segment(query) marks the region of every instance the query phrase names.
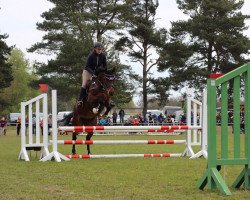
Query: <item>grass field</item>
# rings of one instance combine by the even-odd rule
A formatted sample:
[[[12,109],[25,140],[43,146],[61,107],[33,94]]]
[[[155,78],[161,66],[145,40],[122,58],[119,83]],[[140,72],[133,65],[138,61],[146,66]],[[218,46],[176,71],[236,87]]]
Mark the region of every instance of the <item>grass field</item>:
[[[206,160],[202,158],[191,160],[185,157],[177,158],[133,158],[111,159],[94,159],[84,160],[78,159],[67,162],[55,163],[57,162],[38,162],[39,155],[32,151],[30,162],[18,161],[18,154],[20,150],[20,137],[16,136],[15,131],[12,127],[8,127],[7,136],[0,136],[0,173],[1,177],[0,186],[0,200],[7,200],[18,199],[22,200],[55,199],[103,200],[159,200],[164,199],[179,200],[198,199],[196,200],[219,199],[250,199],[250,192],[243,189],[237,190],[230,188],[233,194],[227,197],[220,194],[218,190],[211,191],[206,189],[203,191],[197,189],[196,184],[206,168]],[[92,154],[135,153],[182,153],[184,149],[184,145],[97,145],[92,147]],[[94,139],[182,139],[186,137],[183,134],[182,136],[105,136],[94,136]],[[232,167],[228,166],[222,169],[222,174],[225,178],[229,186],[237,176],[243,167],[237,166]],[[71,152],[71,146],[59,146],[59,153],[68,154]],[[85,153],[85,146],[77,146],[78,153],[81,154]],[[70,139],[70,136],[59,136],[59,139]],[[199,147],[194,150],[198,151]],[[231,138],[233,134],[229,134]]]

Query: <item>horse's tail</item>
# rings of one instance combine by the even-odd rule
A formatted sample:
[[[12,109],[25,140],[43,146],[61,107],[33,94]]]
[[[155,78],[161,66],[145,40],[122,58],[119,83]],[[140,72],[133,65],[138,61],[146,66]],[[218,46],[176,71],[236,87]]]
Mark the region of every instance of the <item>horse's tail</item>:
[[[70,113],[64,116],[64,118],[58,122],[60,126],[66,126],[70,125],[71,120],[73,116],[73,112]]]

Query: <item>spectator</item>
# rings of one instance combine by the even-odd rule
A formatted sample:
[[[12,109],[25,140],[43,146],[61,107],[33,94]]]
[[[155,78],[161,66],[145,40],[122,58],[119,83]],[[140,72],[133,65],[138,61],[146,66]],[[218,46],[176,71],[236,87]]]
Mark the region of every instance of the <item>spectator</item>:
[[[48,135],[50,135],[52,131],[52,114],[49,114],[48,121]]]
[[[144,116],[141,114],[140,114],[138,118],[139,118],[139,122],[142,126],[143,125],[146,123],[145,120]]]
[[[165,119],[163,123],[169,126],[172,125],[173,125],[171,117],[171,115],[168,115]]]
[[[158,122],[161,126],[164,120],[164,118],[161,112],[160,115],[158,117]]]
[[[173,126],[174,124],[175,126],[175,115],[173,113],[171,116],[170,114],[170,118]]]
[[[109,115],[106,119],[106,125],[109,125],[107,126],[111,125],[111,117]]]
[[[117,116],[118,116],[116,111],[114,111],[112,115],[113,123],[113,125],[116,125],[117,123]]]
[[[125,123],[125,125],[132,125],[133,123],[133,118],[134,117],[130,116]]]
[[[99,121],[99,125],[103,126],[107,125],[107,123],[106,125],[107,121],[104,117],[100,117]]]
[[[240,113],[240,131],[243,135],[245,132],[244,119],[244,111],[241,110]]]
[[[0,137],[2,135],[6,135],[6,130],[7,120],[6,122],[5,117],[2,117],[0,121]]]
[[[153,121],[154,123],[153,118],[150,112],[148,118],[149,125],[153,125]]]
[[[157,124],[158,119],[157,121],[157,115],[155,114],[152,115],[153,120],[153,124]]]
[[[139,125],[139,121],[138,118],[134,118],[133,120],[133,124],[134,126],[138,126]]]
[[[18,117],[16,126],[17,136],[21,135],[20,134],[21,126],[21,119],[22,118]]]
[[[125,113],[123,109],[120,109],[119,114],[120,119],[120,123],[124,123],[124,119]]]
[[[43,117],[40,121],[40,125],[42,136],[43,134]]]
[[[182,125],[186,124],[186,116],[184,112],[181,116],[180,123],[180,125]]]
[[[32,122],[32,131],[34,135],[36,132],[36,117],[37,116],[33,115]]]
[[[29,121],[28,116],[26,114],[25,121],[25,130],[26,136],[28,131]]]

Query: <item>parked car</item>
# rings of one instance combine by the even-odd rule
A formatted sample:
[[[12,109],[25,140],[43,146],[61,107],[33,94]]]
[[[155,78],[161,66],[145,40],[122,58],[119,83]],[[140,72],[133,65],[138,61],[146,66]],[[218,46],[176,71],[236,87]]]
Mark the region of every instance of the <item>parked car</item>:
[[[146,116],[147,120],[150,113],[152,115],[156,115],[157,118],[161,113],[165,119],[165,117],[166,117],[164,113],[162,112],[164,111],[158,110],[147,110]]]
[[[57,117],[57,121],[58,121],[62,120],[65,116],[73,112],[71,111],[60,111],[62,112],[58,112]]]
[[[13,125],[17,123],[18,116],[19,117],[21,117],[21,113],[10,113],[8,117],[8,123]]]

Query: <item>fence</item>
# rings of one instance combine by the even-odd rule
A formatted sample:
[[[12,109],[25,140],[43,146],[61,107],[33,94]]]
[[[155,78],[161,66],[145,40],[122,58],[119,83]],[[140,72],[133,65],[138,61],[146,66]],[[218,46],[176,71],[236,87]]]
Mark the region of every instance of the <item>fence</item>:
[[[208,109],[208,161],[208,165],[204,174],[198,183],[197,188],[202,189],[207,185],[209,189],[213,189],[217,187],[220,191],[222,193],[226,195],[232,195],[225,181],[219,172],[221,166],[232,165],[245,165],[242,171],[233,183],[233,188],[238,188],[243,184],[245,188],[250,188],[250,140],[249,136],[250,126],[250,95],[250,64],[246,64],[216,79],[209,79],[207,83]],[[233,142],[233,155],[230,154],[228,135],[228,99],[233,99],[233,135],[234,133]],[[242,155],[241,151],[240,134],[240,100],[241,98],[240,91],[244,97],[244,109],[245,133],[242,137],[245,146]],[[220,98],[221,108],[221,141],[220,143],[218,137],[219,135],[216,126],[216,107],[219,98]],[[232,93],[229,93],[229,92],[232,88]]]

